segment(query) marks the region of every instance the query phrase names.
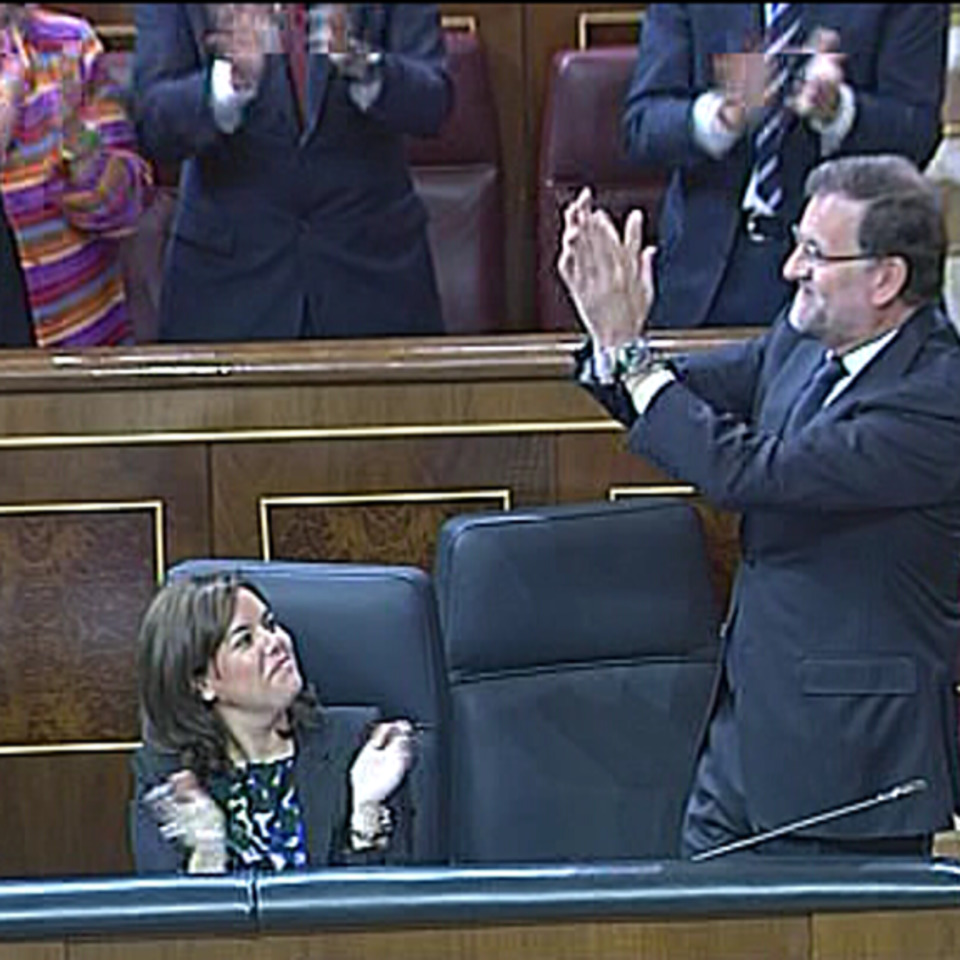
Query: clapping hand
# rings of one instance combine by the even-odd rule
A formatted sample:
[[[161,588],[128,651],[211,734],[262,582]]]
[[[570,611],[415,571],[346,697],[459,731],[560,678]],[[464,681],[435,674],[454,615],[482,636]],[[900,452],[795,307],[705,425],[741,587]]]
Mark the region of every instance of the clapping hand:
[[[578,196],[564,211],[564,228],[557,268],[572,298],[581,320],[594,343],[602,347],[614,347],[636,340],[642,333],[653,298],[653,247],[643,247],[643,213],[638,209],[632,210],[627,219],[622,241],[606,210],[592,210],[592,196],[589,188],[584,188]]]
[[[230,4],[213,4],[215,23],[213,33],[207,38],[216,55],[228,61],[232,68],[232,81],[235,89],[255,91],[258,87],[264,70],[266,55],[278,49],[277,33],[272,4]]]
[[[191,853],[189,868],[191,872],[221,872],[225,869],[226,859],[225,821],[222,810],[200,786],[194,774],[186,769],[170,776],[166,782],[152,789],[144,798],[157,818],[164,839],[180,841]]]
[[[412,764],[414,757],[414,745],[413,728],[408,720],[397,720],[377,725],[355,759],[350,771],[354,809],[380,805],[397,789]]]
[[[839,52],[839,35],[834,31],[820,28],[814,32],[811,42],[814,51],[805,66],[797,90],[787,99],[788,106],[799,116],[813,119],[822,124],[828,124],[835,118],[840,105],[840,88],[844,79],[842,64],[845,55]]]

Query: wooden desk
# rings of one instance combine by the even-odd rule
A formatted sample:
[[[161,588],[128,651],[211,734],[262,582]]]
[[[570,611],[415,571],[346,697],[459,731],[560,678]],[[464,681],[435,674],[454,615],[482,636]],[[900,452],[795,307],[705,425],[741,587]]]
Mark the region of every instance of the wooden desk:
[[[436,529],[448,517],[459,512],[686,491],[623,449],[624,432],[569,378],[574,336],[535,334],[492,338],[297,343],[182,349],[154,346],[118,351],[59,353],[7,351],[0,355],[0,777],[0,820],[7,828],[0,849],[0,877],[128,870],[123,805],[128,792],[127,758],[138,735],[133,645],[139,620],[165,566],[187,557],[204,556],[399,562],[431,566]],[[732,518],[704,509],[720,597],[725,596],[736,545]],[[685,332],[660,340],[667,350],[703,349],[746,333]]]

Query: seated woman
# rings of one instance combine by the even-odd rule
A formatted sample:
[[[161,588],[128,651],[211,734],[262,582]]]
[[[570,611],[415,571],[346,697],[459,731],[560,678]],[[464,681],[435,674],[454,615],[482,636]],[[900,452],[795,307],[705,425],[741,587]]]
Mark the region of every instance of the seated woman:
[[[132,845],[138,871],[221,872],[252,868],[279,870],[296,867],[405,861],[409,856],[410,810],[404,779],[413,759],[412,726],[404,720],[372,725],[377,713],[371,708],[323,708],[300,674],[290,635],[278,624],[264,597],[251,585],[224,574],[173,581],[161,589],[145,615],[138,642],[139,688],[145,744],[135,758],[136,791]]]
[[[33,342],[42,347],[74,347],[131,343],[132,329],[126,305],[117,239],[132,234],[152,194],[152,169],[136,152],[134,129],[126,111],[123,84],[110,74],[100,41],[86,20],[27,4],[0,4],[0,188],[7,217],[14,232],[25,279],[33,325]]]

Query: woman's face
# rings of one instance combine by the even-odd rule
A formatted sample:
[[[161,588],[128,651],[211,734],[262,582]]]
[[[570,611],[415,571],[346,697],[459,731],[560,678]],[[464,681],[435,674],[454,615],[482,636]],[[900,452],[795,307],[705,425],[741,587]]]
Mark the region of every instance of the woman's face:
[[[242,587],[237,592],[234,610],[225,638],[218,648],[200,685],[201,695],[224,711],[273,716],[289,707],[304,685],[295,659],[291,637],[276,621],[272,612],[257,595]]]

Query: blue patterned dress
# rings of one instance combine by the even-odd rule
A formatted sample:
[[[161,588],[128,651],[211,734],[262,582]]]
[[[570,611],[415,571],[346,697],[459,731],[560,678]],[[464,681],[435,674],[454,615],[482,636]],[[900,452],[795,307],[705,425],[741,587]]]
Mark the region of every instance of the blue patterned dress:
[[[230,871],[255,868],[270,871],[306,867],[307,851],[303,817],[294,782],[294,756],[273,761],[248,763],[245,767],[214,777],[210,784],[211,794],[226,814],[228,867]]]

